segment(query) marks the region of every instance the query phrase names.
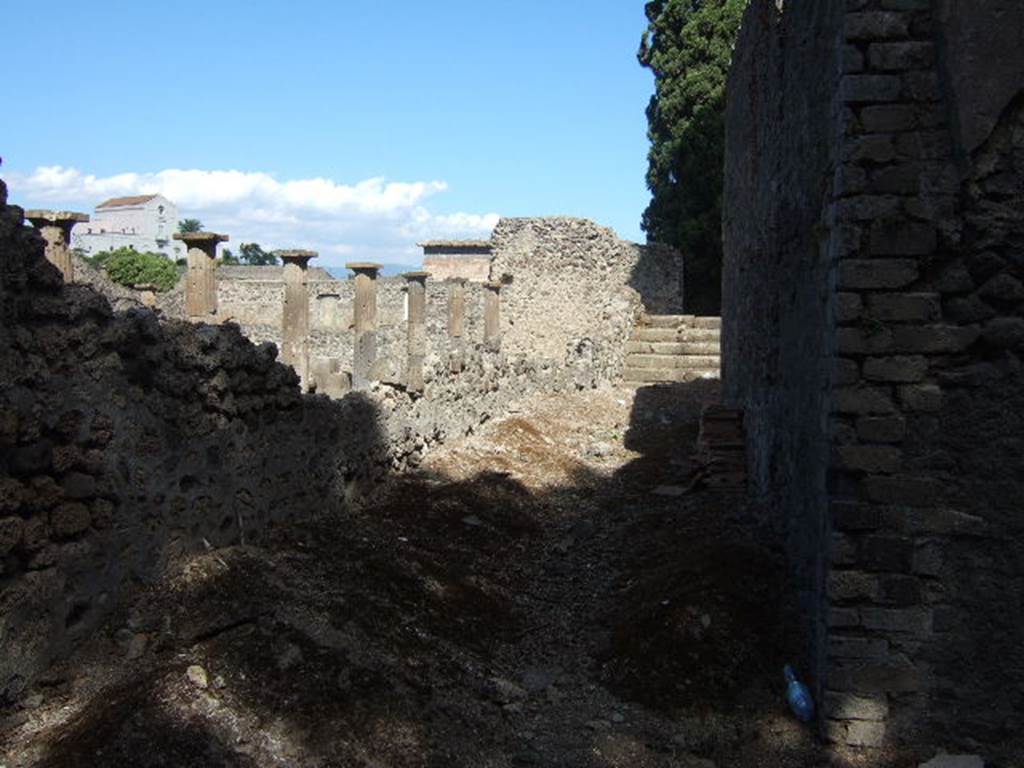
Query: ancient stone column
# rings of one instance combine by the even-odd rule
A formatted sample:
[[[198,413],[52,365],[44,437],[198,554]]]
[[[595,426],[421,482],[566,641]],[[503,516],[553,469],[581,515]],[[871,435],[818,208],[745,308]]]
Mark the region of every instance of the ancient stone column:
[[[424,381],[423,370],[426,353],[426,283],[429,273],[424,271],[415,271],[402,274],[407,281],[408,309],[408,344],[405,382],[407,390],[414,393],[422,393],[424,389]]]
[[[500,324],[500,297],[501,283],[493,282],[484,283],[485,292],[484,321],[484,341],[487,350],[496,351],[500,348],[501,337]]]
[[[354,262],[345,265],[355,273],[354,322],[355,338],[353,360],[352,385],[354,389],[366,389],[373,377],[373,371],[376,360],[376,329],[377,317],[376,294],[376,282],[381,265],[376,263]]]
[[[448,282],[448,332],[451,344],[450,351],[450,369],[452,373],[459,373],[463,370],[465,363],[465,292],[466,280],[462,278],[451,278]]]
[[[70,244],[71,231],[75,224],[87,222],[91,219],[87,214],[67,211],[35,210],[27,210],[24,215],[42,235],[46,241],[45,257],[61,271],[65,283],[71,283],[73,279],[73,265]]]
[[[174,233],[173,238],[185,243],[187,247],[187,266],[185,292],[185,314],[190,320],[202,322],[214,322],[217,311],[217,283],[215,258],[217,243],[229,241],[229,236],[210,232]]]
[[[309,298],[307,284],[307,272],[308,262],[317,256],[317,252],[306,250],[284,250],[276,252],[283,262],[283,277],[285,285],[285,295],[282,318],[282,362],[292,366],[300,378],[302,389],[308,389],[310,385],[309,354]]]

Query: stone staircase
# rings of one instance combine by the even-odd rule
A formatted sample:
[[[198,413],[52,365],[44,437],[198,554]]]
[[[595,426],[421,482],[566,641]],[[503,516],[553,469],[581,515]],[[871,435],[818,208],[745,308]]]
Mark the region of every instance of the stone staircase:
[[[720,329],[721,321],[719,317],[700,317],[689,315],[655,315],[643,314],[627,344],[623,379],[627,383],[687,382],[699,379],[717,379],[720,375]]]

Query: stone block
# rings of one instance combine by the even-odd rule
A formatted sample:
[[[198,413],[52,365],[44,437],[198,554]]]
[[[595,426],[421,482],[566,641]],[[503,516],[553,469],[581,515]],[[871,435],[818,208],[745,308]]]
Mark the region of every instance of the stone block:
[[[857,443],[858,441],[855,429],[847,420],[840,418],[832,418],[830,421],[831,439],[833,445],[848,445]]]
[[[837,347],[839,354],[847,355],[884,354],[892,349],[892,334],[887,328],[866,330],[862,327],[838,328],[836,334]]]
[[[828,612],[828,626],[833,629],[844,628],[853,628],[861,625],[860,614],[858,609],[854,608],[841,608],[831,607]]]
[[[849,723],[845,743],[851,746],[858,747],[878,748],[884,746],[886,731],[886,723],[873,721],[855,720]]]
[[[920,355],[910,356],[870,357],[864,362],[864,377],[870,381],[901,383],[914,383],[922,381],[928,372],[928,359]]]
[[[843,146],[843,159],[848,162],[857,163],[861,162],[882,163],[888,163],[896,158],[896,148],[893,136],[884,134],[871,134],[850,140]]]
[[[923,595],[920,581],[917,577],[908,575],[886,575],[881,578],[879,600],[884,603],[904,607],[916,606],[921,604]]]
[[[828,653],[830,658],[837,659],[884,660],[889,658],[889,644],[887,640],[880,638],[857,636],[845,636],[837,634],[832,634],[829,639]]]
[[[902,441],[906,435],[906,420],[900,416],[888,416],[886,417],[862,417],[857,420],[856,428],[858,438],[868,443],[897,443]]]
[[[866,191],[872,194],[893,195],[908,195],[917,194],[921,191],[923,182],[921,165],[915,162],[903,162],[877,169],[872,174]],[[886,247],[888,241],[902,242],[909,241],[911,248],[921,253],[920,239],[910,235],[904,234],[901,230],[914,222],[897,220],[885,228],[891,231],[886,233],[886,239],[881,242],[882,247]],[[896,255],[907,252],[898,249]],[[932,249],[923,252],[927,253],[934,249],[934,244]]]
[[[905,537],[882,535],[872,535],[864,538],[860,543],[858,564],[867,571],[895,573],[908,573],[912,571],[915,548],[913,540]]]
[[[898,99],[903,88],[903,84],[899,77],[891,75],[880,75],[848,74],[843,76],[840,87],[841,98],[845,102],[851,104],[886,102],[893,102]]]
[[[879,595],[880,582],[878,576],[858,571],[834,570],[828,575],[828,596],[832,601],[841,602],[864,600],[874,601]]]
[[[897,153],[901,156],[913,160],[943,160],[948,158],[953,154],[949,136],[945,131],[915,131],[915,132],[899,134],[896,140]]]
[[[914,323],[919,322],[923,323],[940,319],[942,314],[941,300],[938,294],[930,293],[877,293],[868,295],[866,304],[867,312],[871,317],[884,322]]]
[[[906,410],[929,413],[940,411],[943,405],[943,392],[939,386],[932,384],[918,384],[911,386],[901,386],[898,391],[900,401]]]
[[[944,353],[958,353],[966,350],[980,337],[980,330],[973,326],[936,325],[902,326],[893,329],[893,349],[898,352],[939,354]]]
[[[905,633],[920,636],[928,636],[932,631],[932,609],[918,607],[906,608],[862,607],[860,613],[863,625],[866,629],[889,633]]]
[[[844,259],[839,266],[839,287],[844,290],[889,290],[903,288],[917,280],[919,276],[918,264],[915,260],[905,259]]]
[[[918,535],[965,536],[984,536],[988,531],[988,524],[983,518],[948,508],[936,507],[934,508],[909,510],[907,516],[907,527],[910,532]]]
[[[896,42],[872,43],[868,49],[868,59],[872,68],[885,71],[898,71],[929,68],[933,66],[935,61],[935,45],[929,42],[902,41]]]
[[[863,308],[863,301],[859,293],[839,293],[837,297],[836,308],[836,321],[841,324],[852,322],[862,316]]]
[[[921,690],[925,681],[923,676],[918,670],[906,663],[879,663],[868,661],[859,664],[855,663],[835,665],[830,673],[829,684],[832,688],[853,693],[868,694],[897,693],[911,693]]]
[[[96,481],[92,476],[78,472],[71,472],[62,479],[61,484],[65,497],[72,500],[87,499],[96,495]]]
[[[835,465],[839,470],[872,473],[894,474],[903,467],[903,452],[899,449],[891,446],[873,445],[863,446],[859,445],[840,446],[836,450]]]
[[[886,195],[858,195],[841,200],[838,205],[838,212],[841,220],[858,221],[872,221],[882,218],[895,216],[901,212],[901,203],[899,198]]]
[[[887,11],[864,11],[847,13],[845,20],[845,32],[848,40],[865,40],[869,41],[904,38],[909,35],[910,16],[904,13]]]
[[[888,414],[896,411],[889,389],[880,387],[848,387],[834,390],[832,400],[832,410],[837,413],[858,414]]]
[[[931,5],[931,0],[881,0],[881,8],[884,10],[903,11],[926,10],[930,9]]]
[[[986,345],[1001,349],[1010,349],[1017,350],[1024,349],[1024,319],[1016,317],[1001,317],[990,321],[984,327],[982,338]]]
[[[934,289],[944,294],[959,294],[972,292],[976,286],[971,274],[964,264],[957,263],[946,267],[939,275],[934,284]]]
[[[834,691],[827,691],[825,695],[825,713],[827,717],[842,720],[884,721],[888,718],[889,712],[888,698],[883,695],[869,696],[862,696]]]
[[[19,517],[8,517],[0,518],[0,558],[5,556],[18,545],[21,543],[24,529],[24,521]]]
[[[88,529],[91,523],[91,516],[88,508],[85,504],[71,502],[63,504],[54,509],[51,514],[51,525],[54,535],[60,537],[69,537],[80,533]]]
[[[947,302],[946,307],[948,319],[965,324],[979,323],[993,318],[999,313],[986,303],[985,303],[976,293],[965,297],[952,298]]]
[[[862,167],[849,163],[845,163],[837,167],[835,174],[835,189],[837,196],[849,196],[862,194],[866,190],[868,179],[867,171]]]
[[[944,484],[937,479],[928,477],[876,475],[866,478],[864,487],[869,500],[877,503],[902,505],[910,507],[924,507],[931,506],[941,500],[945,490]]]
[[[861,124],[864,130],[871,133],[898,132],[912,129],[917,124],[917,112],[912,106],[898,104],[890,105],[876,105],[863,108],[860,113]]]

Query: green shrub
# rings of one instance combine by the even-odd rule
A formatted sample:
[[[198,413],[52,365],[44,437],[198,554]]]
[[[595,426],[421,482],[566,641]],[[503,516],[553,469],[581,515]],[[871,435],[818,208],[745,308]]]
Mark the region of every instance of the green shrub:
[[[180,271],[174,262],[159,254],[147,252],[139,252],[126,248],[123,248],[97,255],[95,258],[99,265],[103,267],[113,281],[126,286],[142,284],[152,284],[162,291],[172,289],[179,279]]]

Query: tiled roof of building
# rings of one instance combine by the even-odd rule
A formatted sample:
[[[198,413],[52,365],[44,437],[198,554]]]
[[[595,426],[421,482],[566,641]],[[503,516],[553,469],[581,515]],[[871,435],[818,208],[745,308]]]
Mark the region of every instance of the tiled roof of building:
[[[129,206],[141,205],[157,197],[157,195],[142,195],[140,196],[131,196],[112,198],[105,201],[96,207],[98,209],[105,208]]]
[[[418,247],[425,248],[435,247],[454,248],[467,248],[490,249],[492,245],[490,240],[433,240],[422,242],[417,244]]]

